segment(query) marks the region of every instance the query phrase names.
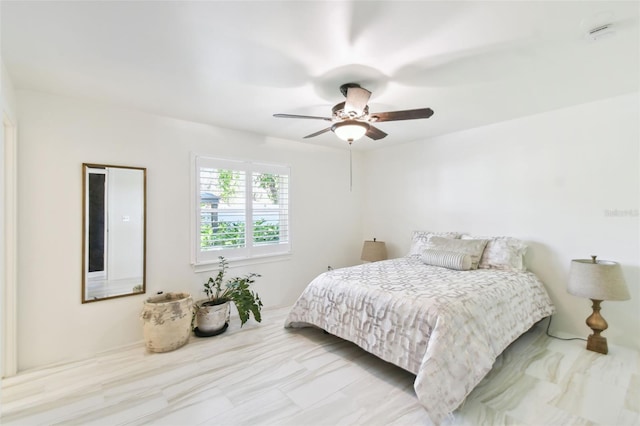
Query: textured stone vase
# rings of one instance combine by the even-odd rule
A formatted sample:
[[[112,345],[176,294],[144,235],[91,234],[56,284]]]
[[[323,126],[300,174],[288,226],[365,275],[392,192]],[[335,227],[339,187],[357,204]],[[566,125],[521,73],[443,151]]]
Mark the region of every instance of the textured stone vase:
[[[144,307],[141,316],[143,323],[143,331],[145,343],[147,350],[151,352],[165,352],[174,350],[186,344],[190,337],[193,302],[191,296],[187,293],[168,293],[148,298],[144,303]]]
[[[230,302],[226,302],[218,305],[208,306],[202,304],[208,302],[208,300],[201,300],[197,302],[197,313],[196,315],[198,331],[205,333],[211,333],[222,329],[229,320],[230,312]]]

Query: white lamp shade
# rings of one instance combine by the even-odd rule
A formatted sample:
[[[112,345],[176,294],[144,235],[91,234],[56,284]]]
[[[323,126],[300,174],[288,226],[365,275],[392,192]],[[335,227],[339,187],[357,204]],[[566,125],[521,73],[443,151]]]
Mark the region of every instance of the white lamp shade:
[[[597,260],[595,264],[592,259],[576,259],[571,262],[569,281],[567,288],[568,292],[576,296],[597,300],[627,300],[631,298],[627,288],[620,265],[617,262]]]
[[[353,120],[343,121],[344,122],[337,123],[332,126],[332,131],[341,139],[345,141],[351,142],[359,139],[365,135],[369,128],[369,124]]]
[[[361,256],[361,260],[372,262],[383,260],[387,259],[387,254],[385,242],[373,240],[375,241],[366,241],[364,242]]]

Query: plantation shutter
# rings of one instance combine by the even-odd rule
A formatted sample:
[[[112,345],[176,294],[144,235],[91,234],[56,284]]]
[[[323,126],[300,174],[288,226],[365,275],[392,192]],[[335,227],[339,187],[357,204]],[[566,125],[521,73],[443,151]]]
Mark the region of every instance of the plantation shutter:
[[[196,202],[197,208],[196,233],[196,256],[195,263],[217,262],[218,255],[230,259],[249,258],[290,253],[289,222],[289,168],[285,166],[201,157],[196,157]]]

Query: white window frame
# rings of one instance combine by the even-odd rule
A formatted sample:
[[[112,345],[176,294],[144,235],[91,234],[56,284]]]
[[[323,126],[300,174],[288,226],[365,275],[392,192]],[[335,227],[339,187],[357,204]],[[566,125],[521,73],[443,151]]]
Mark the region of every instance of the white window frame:
[[[219,261],[218,257],[223,256],[229,261],[235,263],[239,261],[265,261],[278,260],[277,258],[288,257],[291,253],[291,171],[289,165],[263,163],[255,161],[218,158],[201,155],[192,154],[192,167],[191,180],[192,194],[191,225],[192,266],[202,266],[217,265]],[[210,250],[202,250],[200,233],[201,223],[200,194],[200,171],[203,167],[219,169],[227,169],[246,172],[247,176],[245,180],[245,218],[246,246],[241,248]],[[254,172],[265,173],[270,173],[288,176],[286,224],[282,228],[286,233],[285,241],[275,244],[253,244],[253,226],[249,226],[253,221],[252,186],[252,177]]]

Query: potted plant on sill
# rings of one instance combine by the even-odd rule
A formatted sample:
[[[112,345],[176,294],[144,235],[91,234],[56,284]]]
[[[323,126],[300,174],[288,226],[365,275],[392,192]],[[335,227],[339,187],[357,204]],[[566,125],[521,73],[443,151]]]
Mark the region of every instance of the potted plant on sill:
[[[262,303],[257,293],[250,290],[250,286],[260,274],[250,273],[242,277],[235,277],[223,282],[229,264],[224,257],[219,256],[219,270],[215,278],[210,277],[204,285],[204,289],[207,299],[199,300],[195,305],[195,315],[197,326],[194,330],[195,334],[201,337],[213,336],[224,332],[228,326],[230,311],[230,302],[234,303],[238,311],[242,327],[252,314],[257,322],[261,322],[261,311]]]

